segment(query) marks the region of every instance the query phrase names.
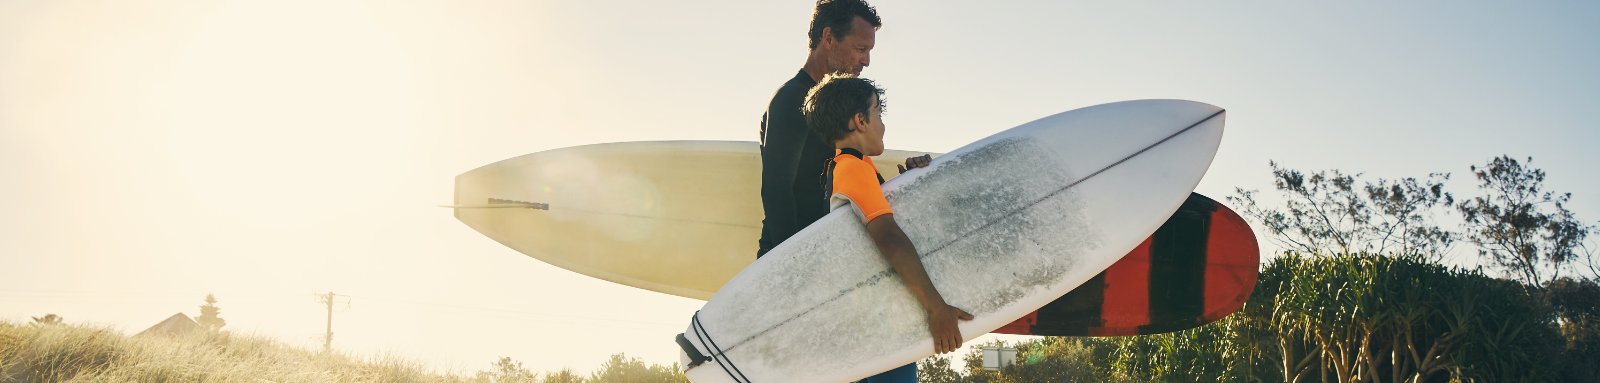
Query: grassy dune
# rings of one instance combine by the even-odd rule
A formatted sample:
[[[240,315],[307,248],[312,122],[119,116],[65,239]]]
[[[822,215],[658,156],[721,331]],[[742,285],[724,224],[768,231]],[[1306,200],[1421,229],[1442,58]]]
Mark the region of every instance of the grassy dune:
[[[278,340],[257,335],[240,335],[227,332],[194,334],[190,336],[151,336],[129,337],[107,326],[22,324],[0,321],[0,382],[306,382],[472,382],[495,383],[524,382],[590,382],[686,382],[673,366],[645,365],[637,359],[628,359],[619,354],[588,377],[566,371],[537,375],[506,358],[496,365],[499,371],[436,374],[428,365],[396,356],[361,357],[338,352],[327,353],[290,346]]]

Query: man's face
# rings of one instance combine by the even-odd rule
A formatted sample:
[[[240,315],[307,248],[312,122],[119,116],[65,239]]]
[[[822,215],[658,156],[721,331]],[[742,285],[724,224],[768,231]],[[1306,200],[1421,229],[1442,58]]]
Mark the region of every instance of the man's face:
[[[828,51],[827,68],[831,73],[849,73],[859,76],[863,69],[870,64],[870,52],[873,48],[875,43],[875,30],[872,25],[862,18],[858,16],[853,19],[852,33],[841,40],[830,40],[824,42],[832,45]]]

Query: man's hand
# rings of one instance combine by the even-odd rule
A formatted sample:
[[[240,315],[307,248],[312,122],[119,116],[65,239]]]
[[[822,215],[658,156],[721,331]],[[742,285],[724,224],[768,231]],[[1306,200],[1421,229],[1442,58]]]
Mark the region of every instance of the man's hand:
[[[896,164],[900,174],[902,174],[911,169],[926,167],[931,161],[931,155],[924,155],[922,156],[911,157],[906,159],[906,164],[902,165]]]
[[[952,306],[945,305],[941,308],[930,311],[928,317],[928,326],[933,337],[936,354],[942,354],[957,350],[962,345],[963,339],[957,324],[957,320],[972,320],[973,316],[963,310]]]

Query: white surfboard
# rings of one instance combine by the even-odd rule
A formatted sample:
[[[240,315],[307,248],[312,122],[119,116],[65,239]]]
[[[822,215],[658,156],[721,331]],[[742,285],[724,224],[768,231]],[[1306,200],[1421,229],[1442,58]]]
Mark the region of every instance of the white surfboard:
[[[708,141],[668,141],[599,144],[551,150],[510,158],[456,176],[454,204],[456,218],[477,231],[517,251],[553,265],[603,280],[704,301],[755,259],[762,217],[759,145],[754,142]],[[890,150],[875,160],[886,179],[898,175],[895,165],[927,153]]]
[[[1105,104],[1061,113],[1009,129],[936,158],[929,167],[913,170],[882,185],[898,221],[917,248],[930,278],[948,303],[976,315],[959,326],[968,340],[1000,327],[1048,303],[1099,273],[1147,238],[1181,205],[1208,168],[1223,134],[1224,110],[1211,105],[1183,100],[1142,100]],[[810,225],[743,270],[717,292],[695,316],[685,334],[694,350],[712,359],[685,372],[693,382],[845,382],[859,379],[930,356],[934,347],[921,308],[876,249],[856,211],[845,206]],[[687,353],[679,352],[685,366],[690,362]]]

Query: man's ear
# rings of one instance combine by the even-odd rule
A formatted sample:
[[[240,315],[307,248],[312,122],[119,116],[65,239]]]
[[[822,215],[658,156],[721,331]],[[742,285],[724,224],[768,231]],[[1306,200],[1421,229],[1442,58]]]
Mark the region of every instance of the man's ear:
[[[817,49],[830,48],[835,41],[831,27],[825,27],[822,32],[819,39]]]

